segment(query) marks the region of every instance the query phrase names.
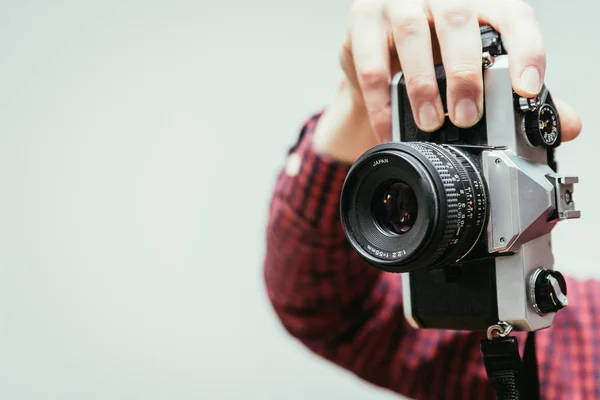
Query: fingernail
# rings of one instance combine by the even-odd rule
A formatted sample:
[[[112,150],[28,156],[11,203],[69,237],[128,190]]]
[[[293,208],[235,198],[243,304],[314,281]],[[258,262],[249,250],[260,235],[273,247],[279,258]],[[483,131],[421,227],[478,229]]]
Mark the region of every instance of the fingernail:
[[[542,84],[540,74],[537,68],[533,67],[528,67],[521,73],[521,88],[526,91],[533,94],[537,94],[541,89]]]
[[[440,125],[440,117],[434,105],[430,103],[423,103],[419,109],[419,121],[422,129],[427,131],[431,131],[437,129]]]
[[[455,115],[456,123],[462,127],[469,127],[474,125],[478,121],[479,115],[478,108],[476,104],[473,100],[468,98],[463,99],[459,100],[456,106]]]

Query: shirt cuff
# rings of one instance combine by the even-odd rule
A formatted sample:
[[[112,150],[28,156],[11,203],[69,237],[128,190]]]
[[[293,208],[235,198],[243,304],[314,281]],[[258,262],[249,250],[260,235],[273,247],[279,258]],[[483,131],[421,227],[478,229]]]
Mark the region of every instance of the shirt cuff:
[[[321,234],[343,235],[339,213],[341,190],[350,165],[342,163],[316,151],[313,146],[312,141],[314,130],[321,114],[317,114],[307,121],[302,130],[297,144],[290,150],[285,167],[280,175],[276,189],[276,196],[286,203],[293,213],[314,228]]]

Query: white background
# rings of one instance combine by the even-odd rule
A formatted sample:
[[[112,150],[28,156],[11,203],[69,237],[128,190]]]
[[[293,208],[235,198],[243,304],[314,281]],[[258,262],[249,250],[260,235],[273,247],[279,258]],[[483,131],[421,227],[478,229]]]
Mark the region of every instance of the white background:
[[[144,399],[382,399],[399,397],[372,387],[313,355],[284,333],[265,298],[261,273],[268,202],[275,176],[305,117],[328,102],[339,77],[337,55],[350,2],[342,0],[277,1],[273,0],[187,1],[123,0],[81,1],[0,0],[0,398],[13,400]],[[575,199],[585,218],[557,227],[554,244],[558,267],[576,276],[598,276],[596,223],[600,220],[596,131],[598,80],[597,4],[588,0],[548,1],[533,1],[545,35],[549,56],[547,82],[555,94],[573,103],[585,120],[582,137],[559,151],[562,170],[581,176]]]

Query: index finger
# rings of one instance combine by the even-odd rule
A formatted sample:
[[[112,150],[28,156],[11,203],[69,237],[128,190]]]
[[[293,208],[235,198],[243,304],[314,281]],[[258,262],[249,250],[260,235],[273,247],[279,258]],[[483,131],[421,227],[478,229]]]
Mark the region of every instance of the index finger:
[[[364,101],[374,133],[380,142],[391,141],[391,110],[390,106],[391,100],[389,85],[390,85],[390,60],[386,28],[381,9],[371,3],[365,3],[356,10],[350,29],[351,44],[357,79],[363,96]]]
[[[546,66],[546,54],[541,31],[531,6],[520,0],[500,1],[496,0],[482,4],[479,17],[502,34],[502,41],[509,55],[509,69],[514,90],[520,95],[529,98],[535,97],[540,91],[543,85]]]

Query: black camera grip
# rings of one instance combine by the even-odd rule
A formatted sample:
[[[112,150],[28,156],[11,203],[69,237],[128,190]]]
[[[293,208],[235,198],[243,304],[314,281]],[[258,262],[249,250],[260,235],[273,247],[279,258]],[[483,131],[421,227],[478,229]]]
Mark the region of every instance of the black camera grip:
[[[475,126],[466,129],[462,129],[455,126],[447,119],[442,127],[435,133],[424,132],[419,129],[414,119],[404,77],[402,76],[397,87],[398,108],[401,137],[401,141],[421,141],[432,142],[440,144],[471,145],[480,145],[484,146],[488,143],[485,131],[485,115]],[[492,57],[498,56],[506,53],[501,40],[501,35],[490,26],[486,25],[480,27],[481,38],[482,42],[482,68],[483,66],[483,59],[486,54]],[[446,97],[447,85],[445,72],[443,65],[435,65],[436,77],[445,114],[448,113],[447,101]]]

